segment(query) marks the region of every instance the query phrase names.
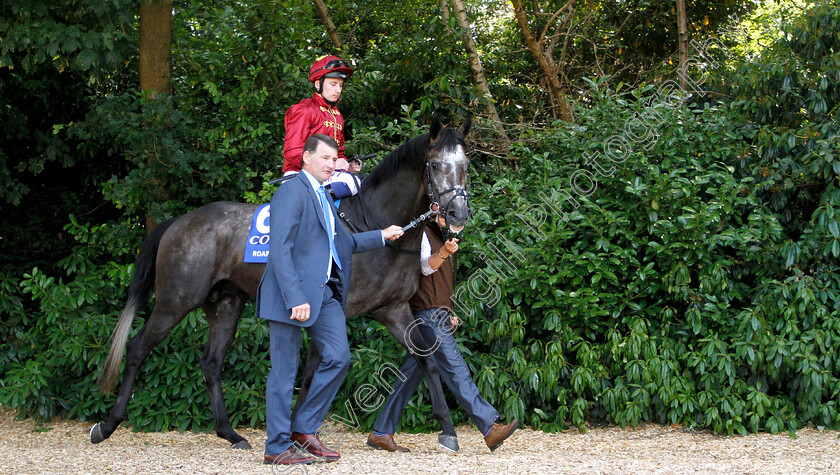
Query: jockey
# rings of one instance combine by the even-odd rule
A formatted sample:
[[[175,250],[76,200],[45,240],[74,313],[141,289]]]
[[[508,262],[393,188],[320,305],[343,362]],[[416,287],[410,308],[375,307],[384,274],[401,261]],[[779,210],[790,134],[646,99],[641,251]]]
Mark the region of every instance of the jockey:
[[[315,61],[311,67],[309,80],[313,83],[314,93],[312,97],[303,100],[289,108],[285,115],[285,130],[283,174],[287,175],[300,172],[303,145],[307,138],[316,133],[324,134],[334,139],[339,145],[336,169],[331,178],[323,183],[331,186],[334,197],[338,199],[357,194],[361,181],[353,174],[360,170],[361,164],[357,162],[350,163],[346,160],[344,142],[344,120],[337,106],[345,82],[355,71],[336,56],[323,56]]]

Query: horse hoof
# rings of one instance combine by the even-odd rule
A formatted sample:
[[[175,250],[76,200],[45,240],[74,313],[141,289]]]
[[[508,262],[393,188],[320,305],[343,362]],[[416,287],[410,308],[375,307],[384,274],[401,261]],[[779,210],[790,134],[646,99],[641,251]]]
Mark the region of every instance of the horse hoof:
[[[243,440],[233,444],[231,446],[233,449],[250,450],[252,449],[252,446],[247,442],[248,441],[243,439]]]
[[[101,423],[97,423],[91,428],[90,433],[91,444],[97,444],[107,439],[103,435],[101,429]]]
[[[459,446],[457,436],[439,434],[438,439],[439,445],[445,449],[455,453],[459,453]]]

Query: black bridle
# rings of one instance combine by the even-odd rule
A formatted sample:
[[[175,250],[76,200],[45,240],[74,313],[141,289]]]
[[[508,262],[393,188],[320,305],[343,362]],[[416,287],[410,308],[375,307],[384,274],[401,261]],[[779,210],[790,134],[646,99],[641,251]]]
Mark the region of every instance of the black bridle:
[[[427,181],[427,194],[432,204],[430,210],[436,203],[438,206],[437,214],[447,218],[447,211],[449,207],[456,198],[461,197],[465,200],[467,207],[467,220],[471,215],[471,209],[469,203],[469,196],[466,189],[457,185],[443,191],[438,191],[431,177],[431,170],[428,159],[427,160],[425,169]],[[445,205],[442,202],[443,197],[450,193],[454,193],[452,197],[447,201]]]

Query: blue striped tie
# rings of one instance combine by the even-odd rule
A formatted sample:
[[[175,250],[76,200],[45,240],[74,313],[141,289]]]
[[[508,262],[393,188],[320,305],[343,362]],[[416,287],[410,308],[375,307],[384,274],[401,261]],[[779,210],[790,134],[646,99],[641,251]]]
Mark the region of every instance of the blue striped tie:
[[[333,234],[331,228],[332,216],[325,192],[325,188],[321,185],[318,189],[318,194],[321,204],[327,229],[329,240],[331,253],[334,260],[339,269],[341,269],[341,263],[335,246]]]

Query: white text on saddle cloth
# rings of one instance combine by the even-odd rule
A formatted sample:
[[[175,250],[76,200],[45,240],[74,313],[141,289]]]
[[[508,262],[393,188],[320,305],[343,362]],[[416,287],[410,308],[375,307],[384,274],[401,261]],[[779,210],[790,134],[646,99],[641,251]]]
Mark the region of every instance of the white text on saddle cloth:
[[[270,204],[265,204],[258,207],[253,216],[248,236],[244,257],[244,262],[249,263],[267,263],[269,251],[269,230]]]

